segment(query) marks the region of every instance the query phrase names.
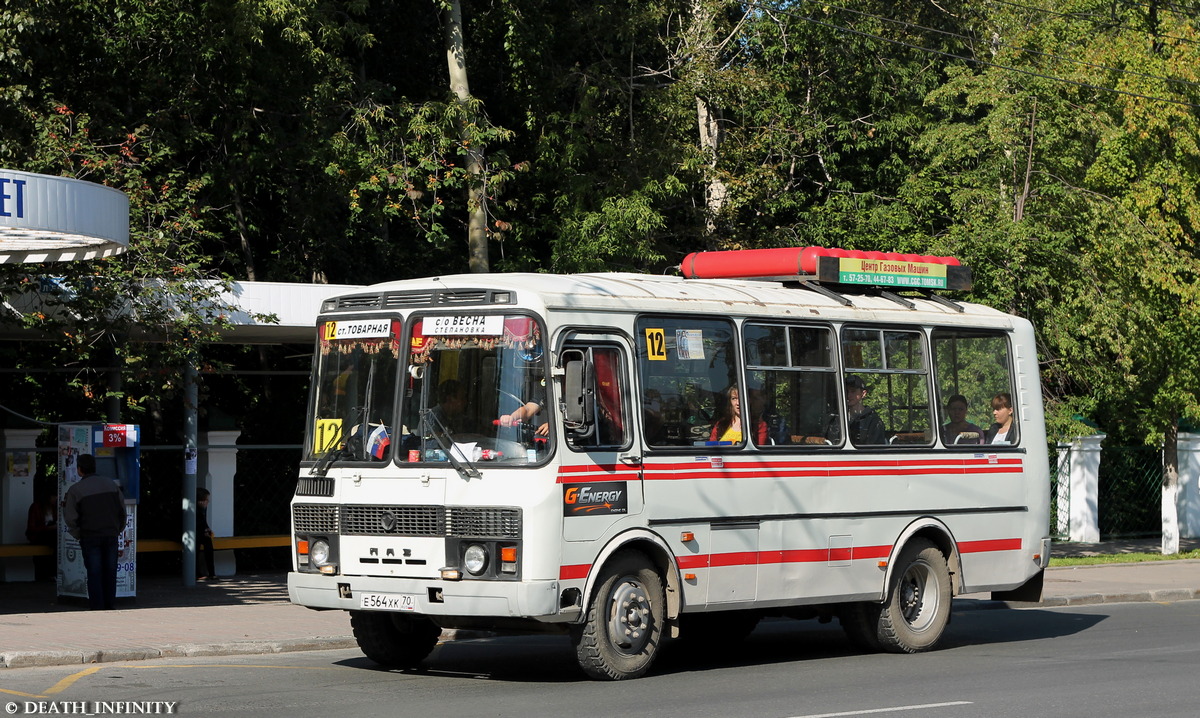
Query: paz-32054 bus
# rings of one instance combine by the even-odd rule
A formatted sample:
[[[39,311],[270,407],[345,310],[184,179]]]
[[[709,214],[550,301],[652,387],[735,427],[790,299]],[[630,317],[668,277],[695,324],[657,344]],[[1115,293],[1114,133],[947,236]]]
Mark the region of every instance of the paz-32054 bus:
[[[292,507],[294,563],[288,582],[291,601],[316,609],[345,609],[362,652],[384,666],[411,667],[429,656],[443,628],[550,631],[569,634],[584,672],[601,679],[629,679],[647,672],[665,639],[722,642],[748,635],[761,616],[838,619],[852,642],[863,649],[913,653],[934,647],[947,624],[953,595],[988,591],[1012,598],[1037,599],[1048,558],[1049,471],[1033,328],[1026,320],[943,295],[970,282],[969,270],[948,258],[808,249],[692,254],[681,267],[683,276],[502,274],[448,276],[382,284],[325,301],[320,315],[304,458]]]

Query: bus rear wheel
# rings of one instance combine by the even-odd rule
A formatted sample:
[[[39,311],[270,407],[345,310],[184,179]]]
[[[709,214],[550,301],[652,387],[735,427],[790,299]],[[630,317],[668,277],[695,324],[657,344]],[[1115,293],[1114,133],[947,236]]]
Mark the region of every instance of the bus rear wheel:
[[[649,669],[658,653],[662,637],[665,595],[661,577],[642,554],[635,552],[623,552],[615,556],[602,570],[584,623],[572,629],[571,634],[580,666],[591,677],[606,680],[621,680],[639,677]]]
[[[350,611],[353,634],[359,647],[367,658],[384,667],[405,669],[414,667],[432,652],[440,637],[441,629],[428,619],[389,612],[367,611]]]
[[[880,645],[885,651],[897,653],[915,653],[932,649],[940,639],[949,620],[952,599],[950,574],[945,557],[933,543],[925,539],[914,539],[902,551],[888,596],[879,615],[878,634]]]

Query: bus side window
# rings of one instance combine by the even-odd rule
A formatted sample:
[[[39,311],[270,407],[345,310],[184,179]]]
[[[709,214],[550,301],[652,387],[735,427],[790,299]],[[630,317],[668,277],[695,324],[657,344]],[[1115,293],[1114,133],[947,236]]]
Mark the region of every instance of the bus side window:
[[[595,397],[593,412],[585,428],[575,432],[568,432],[567,436],[571,445],[578,448],[607,447],[619,447],[627,444],[626,428],[628,424],[625,406],[625,376],[621,351],[617,346],[598,345],[589,347],[575,346],[569,347],[588,354],[594,375]]]
[[[838,397],[836,369],[834,365],[832,332],[828,328],[754,323],[747,323],[743,331],[752,419],[766,422],[768,437],[767,446],[795,445],[824,446],[840,443],[840,401]]]
[[[1010,353],[1008,338],[1002,332],[967,329],[934,329],[932,335],[935,385],[938,399],[940,435],[945,448],[971,448],[985,442],[993,421],[991,401],[998,394],[1013,395]],[[1014,423],[1020,419],[1014,416]]]
[[[842,334],[842,349],[847,371],[846,378],[847,421],[851,428],[850,443],[867,446],[928,446],[934,442],[924,333],[916,330],[883,328],[845,328]],[[880,431],[879,421],[886,429]]]
[[[646,442],[649,447],[709,446],[721,392],[738,385],[738,370],[732,321],[680,314],[676,315],[644,315],[637,319],[638,356],[637,360],[642,396],[642,408]],[[745,445],[745,431],[741,442],[724,441],[721,445]]]

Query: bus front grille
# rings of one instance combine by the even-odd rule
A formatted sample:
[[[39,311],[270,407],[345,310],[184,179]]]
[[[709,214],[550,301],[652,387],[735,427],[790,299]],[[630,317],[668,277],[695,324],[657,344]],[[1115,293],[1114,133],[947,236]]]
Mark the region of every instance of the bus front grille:
[[[377,506],[349,505],[343,507],[343,518],[342,533],[346,535],[374,536],[379,535],[427,536],[444,535],[445,529],[444,509],[436,506]]]
[[[292,507],[296,532],[337,533],[345,535],[370,536],[462,537],[516,539],[521,535],[521,509],[506,507],[474,507],[346,505],[296,504]]]
[[[295,504],[293,508],[293,519],[296,532],[335,533],[339,532],[339,506],[335,505],[315,504]]]

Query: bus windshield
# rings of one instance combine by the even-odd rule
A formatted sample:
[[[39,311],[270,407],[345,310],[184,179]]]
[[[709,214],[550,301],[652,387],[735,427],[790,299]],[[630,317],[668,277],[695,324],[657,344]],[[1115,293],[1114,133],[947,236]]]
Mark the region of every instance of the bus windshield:
[[[400,337],[400,322],[387,318],[333,321],[324,322],[320,327],[316,383],[314,387],[314,416],[311,423],[312,439],[306,451],[307,459],[318,459],[340,450],[339,461],[384,461],[390,458],[391,435],[394,419]]]
[[[549,448],[550,430],[544,345],[541,328],[532,318],[518,315],[441,315],[421,317],[414,322],[402,388],[402,420],[400,461],[448,462],[447,451],[467,462],[532,463],[545,456]]]

